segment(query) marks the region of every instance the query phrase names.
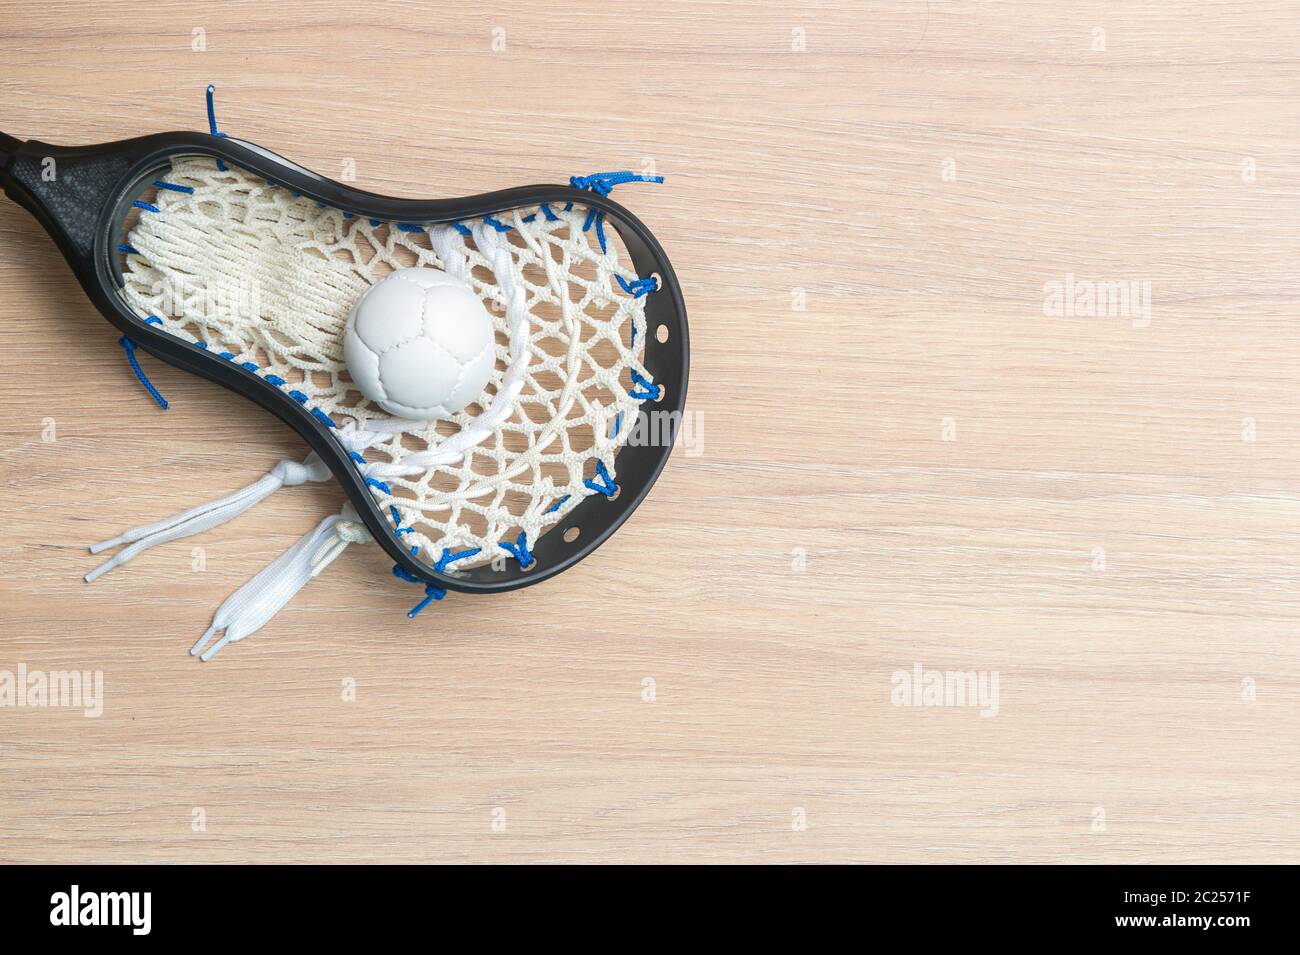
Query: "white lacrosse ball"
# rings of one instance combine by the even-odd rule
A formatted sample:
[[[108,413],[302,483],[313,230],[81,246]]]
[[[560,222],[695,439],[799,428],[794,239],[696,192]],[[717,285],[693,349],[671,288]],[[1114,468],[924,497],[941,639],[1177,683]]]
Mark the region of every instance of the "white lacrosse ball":
[[[354,305],[344,329],[344,358],[352,379],[364,396],[395,416],[413,421],[448,417],[480,398],[490,379],[496,361],[493,322],[479,297],[465,282],[435,268],[417,267],[396,270],[366,290]]]

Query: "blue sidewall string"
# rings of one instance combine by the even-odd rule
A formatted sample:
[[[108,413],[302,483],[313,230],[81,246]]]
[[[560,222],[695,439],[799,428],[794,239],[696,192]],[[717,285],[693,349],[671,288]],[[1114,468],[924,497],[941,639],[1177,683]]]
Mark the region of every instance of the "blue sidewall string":
[[[206,89],[206,102],[210,135],[217,137],[223,137],[226,135],[218,130],[215,115],[215,106],[214,102],[215,86],[210,83]],[[226,171],[226,167],[219,157],[216,161],[217,168],[221,171]]]
[[[570,185],[575,188],[593,192],[602,197],[607,197],[615,186],[632,182],[655,183],[664,183],[663,176],[647,176],[634,173],[629,170],[597,173],[586,176],[570,176]],[[605,212],[592,206],[582,227],[583,232],[588,231],[594,224],[600,249],[603,255],[608,249],[604,227]]]
[[[135,354],[137,344],[128,337],[124,336],[117,342],[124,350],[133,371],[139,381],[158,404],[161,409],[166,410],[170,406],[167,401],[150,381],[144,372]]]

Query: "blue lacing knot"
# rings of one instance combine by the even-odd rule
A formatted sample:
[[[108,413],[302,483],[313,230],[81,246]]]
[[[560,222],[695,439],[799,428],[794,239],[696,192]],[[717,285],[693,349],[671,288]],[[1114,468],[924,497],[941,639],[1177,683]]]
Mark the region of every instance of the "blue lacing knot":
[[[218,130],[215,115],[215,105],[214,101],[215,85],[209,84],[206,89],[206,102],[210,133],[213,137],[224,137],[227,135]],[[217,168],[221,171],[225,171],[226,167],[219,158],[216,161]]]
[[[132,200],[132,206],[153,213],[159,213],[160,211],[156,205],[140,200]]]
[[[119,243],[117,247],[119,251],[128,254],[139,254],[137,250],[132,246],[126,243]]]
[[[597,173],[587,176],[570,176],[570,186],[583,190],[589,190],[603,197],[607,197],[614,187],[621,184],[633,182],[660,183],[664,181],[663,176],[643,176],[626,170],[613,172]],[[603,254],[607,251],[606,240],[603,225],[605,214],[604,210],[590,208],[582,230],[585,232],[595,225],[600,248]],[[543,211],[548,211],[544,205]]]
[[[638,278],[630,282],[626,280],[620,275],[616,273],[616,280],[624,292],[636,298],[640,298],[658,289],[658,279],[654,276],[643,278]]]
[[[588,479],[584,480],[584,485],[590,489],[607,497],[612,497],[618,492],[619,488],[608,472],[603,461],[597,461],[597,470],[596,478]],[[595,479],[600,478],[599,482]]]
[[[544,513],[548,514],[557,511],[570,497],[570,495],[565,495],[553,503]]]
[[[445,572],[449,564],[475,555],[481,552],[481,548],[475,548],[456,553],[452,553],[449,548],[444,548],[441,556],[438,561],[434,564],[434,569],[439,572]]]
[[[413,618],[434,601],[443,599],[446,595],[446,589],[436,585],[425,583],[425,597],[407,613],[407,618]],[[400,565],[395,564],[392,569],[393,576],[410,583],[420,584],[424,583],[421,579],[412,574]],[[418,555],[419,547],[414,547],[410,550],[413,555]]]
[[[424,583],[424,598],[407,613],[407,618],[414,618],[432,602],[443,600],[447,593],[446,589],[435,584],[426,583],[396,563],[391,570],[395,577],[411,583]],[[441,556],[433,568],[439,572],[444,572],[448,564],[478,554],[481,550],[476,548],[453,554],[448,548],[444,548]],[[419,546],[411,548],[411,553],[418,556]],[[396,512],[393,517],[396,521]]]
[[[505,232],[510,231],[513,227],[491,216],[484,216],[482,221],[498,232]]]
[[[150,381],[143,371],[135,354],[136,343],[126,336],[122,336],[118,342],[125,352],[131,367],[137,378],[157,403],[161,409],[165,410],[170,406],[167,401]]]
[[[518,560],[521,568],[531,567],[535,560],[528,549],[526,539],[526,532],[521,531],[515,543],[502,541],[497,544]]]
[[[570,183],[574,188],[592,191],[602,196],[608,196],[615,186],[632,182],[660,183],[664,182],[663,176],[643,176],[627,170],[613,172],[597,173],[586,176],[575,176],[570,178]]]
[[[446,589],[433,584],[425,584],[425,597],[410,610],[407,614],[408,619],[412,619],[425,609],[431,602],[443,600],[447,593]]]
[[[658,400],[661,395],[661,387],[653,383],[632,369],[630,375],[632,380],[642,390],[633,390],[628,393],[630,397],[636,400]]]
[[[413,527],[402,527],[402,521],[396,505],[390,505],[390,513],[395,535],[399,537],[403,534],[415,532]],[[365,464],[364,458],[360,458],[360,463]],[[350,455],[356,453],[350,451]]]

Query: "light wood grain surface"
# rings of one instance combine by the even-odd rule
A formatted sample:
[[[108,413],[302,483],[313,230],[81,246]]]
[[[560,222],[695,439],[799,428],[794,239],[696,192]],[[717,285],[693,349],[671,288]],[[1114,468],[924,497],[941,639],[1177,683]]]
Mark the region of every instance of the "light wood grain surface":
[[[215,386],[145,359],[172,410],[154,408],[48,238],[16,205],[0,205],[0,344],[3,366],[0,670],[102,670],[102,717],[67,708],[0,708],[0,861],[257,861],[1294,862],[1300,708],[1300,25],[1293,2],[885,2],[497,5],[285,3],[4,3],[0,7],[0,130],[72,144],[204,125],[203,86],[216,83],[222,127],[334,177],[351,158],[361,187],[409,197],[456,195],[653,162],[668,183],[619,193],[664,242],[683,282],[694,337],[690,405],[704,425],[699,455],[677,454],[635,518],[591,559],[549,583],[497,598],[453,597],[408,623],[411,593],[373,548],[353,548],[263,631],[204,666],[185,654],[220,601],[341,502],[337,487],[296,488],[205,537],[161,547],[90,586],[87,543],[244,485],[303,444],[267,414]],[[916,668],[996,675],[998,708],[896,706],[893,674]],[[1049,314],[1051,282],[1149,287],[1150,314]]]

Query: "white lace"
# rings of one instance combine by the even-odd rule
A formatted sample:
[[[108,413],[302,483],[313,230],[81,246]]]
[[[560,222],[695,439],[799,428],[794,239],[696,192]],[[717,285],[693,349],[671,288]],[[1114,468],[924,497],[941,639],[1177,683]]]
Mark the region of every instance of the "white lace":
[[[325,518],[319,525],[224,601],[216,612],[211,625],[190,650],[190,655],[200,655],[202,661],[207,662],[226,645],[242,640],[262,627],[297,594],[302,587],[326,568],[351,543],[368,541],[372,538],[349,503],[341,512]],[[210,648],[203,649],[217,632],[223,634]]]
[[[240,490],[211,502],[200,505],[155,523],[138,526],[116,537],[91,546],[89,550],[93,554],[125,544],[130,545],[84,576],[87,582],[92,582],[109,571],[128,562],[144,550],[162,543],[197,534],[227,522],[268,497],[281,487],[298,485],[310,481],[320,482],[330,480],[332,476],[327,466],[315,453],[311,453],[301,464],[287,459],[281,461],[264,477]]]

